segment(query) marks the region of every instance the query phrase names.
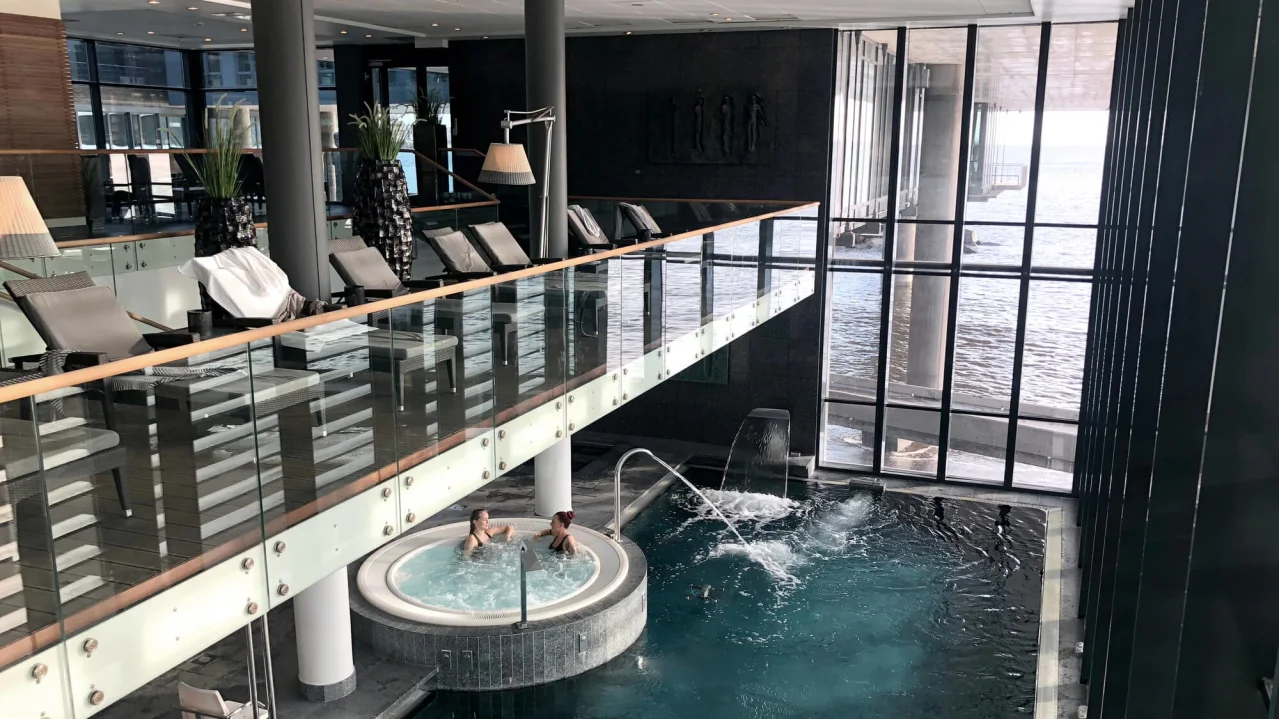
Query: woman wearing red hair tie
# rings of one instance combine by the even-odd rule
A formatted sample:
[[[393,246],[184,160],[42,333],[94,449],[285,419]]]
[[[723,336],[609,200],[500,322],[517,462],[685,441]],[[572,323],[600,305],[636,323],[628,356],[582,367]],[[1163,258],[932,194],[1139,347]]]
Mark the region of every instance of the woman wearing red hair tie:
[[[568,531],[575,514],[571,511],[561,511],[554,514],[551,520],[550,529],[541,531],[534,535],[535,541],[544,536],[552,537],[550,548],[553,552],[560,553],[575,554],[577,550],[576,540]]]

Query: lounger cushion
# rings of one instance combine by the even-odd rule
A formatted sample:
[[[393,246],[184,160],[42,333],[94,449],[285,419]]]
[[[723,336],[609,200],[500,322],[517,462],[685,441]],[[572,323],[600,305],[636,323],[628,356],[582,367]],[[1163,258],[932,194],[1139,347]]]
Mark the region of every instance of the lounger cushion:
[[[442,261],[450,272],[459,273],[486,273],[492,271],[488,264],[461,232],[454,232],[438,237],[430,238],[430,242]]]
[[[28,315],[40,336],[44,338],[51,348],[104,353],[113,359],[148,353],[151,349],[144,339],[137,326],[117,300],[113,291],[102,285],[87,288],[54,292],[40,292],[29,295],[24,299],[29,309]]]
[[[507,227],[502,222],[490,222],[469,226],[470,230],[480,247],[495,265],[528,265],[532,262]]]
[[[445,227],[423,230],[422,235],[427,238],[438,238],[452,233],[455,231],[450,227],[445,226]]]
[[[661,230],[648,210],[643,206],[624,202],[620,202],[618,206],[624,213],[635,228],[640,231],[647,230],[655,234],[660,234]]]
[[[334,253],[330,255],[331,263],[347,286],[359,285],[367,289],[400,291],[405,287],[375,247],[365,247],[359,250]]]
[[[586,246],[599,245],[609,245],[609,240],[602,230],[589,210],[577,205],[569,205],[568,210],[569,228],[581,244]]]

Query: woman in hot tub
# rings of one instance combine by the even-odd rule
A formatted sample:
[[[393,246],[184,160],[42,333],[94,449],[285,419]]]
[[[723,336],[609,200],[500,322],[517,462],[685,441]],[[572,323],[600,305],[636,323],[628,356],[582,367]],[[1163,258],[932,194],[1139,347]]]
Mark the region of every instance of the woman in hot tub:
[[[477,548],[488,544],[499,536],[503,536],[503,541],[509,542],[513,535],[515,530],[513,526],[490,526],[488,511],[482,508],[473,511],[470,516],[470,532],[464,544],[463,552],[468,553]]]
[[[568,531],[575,514],[571,511],[561,511],[554,514],[551,519],[550,528],[539,532],[534,535],[535,542],[545,536],[551,536],[550,548],[553,552],[564,554],[577,554],[576,540]]]

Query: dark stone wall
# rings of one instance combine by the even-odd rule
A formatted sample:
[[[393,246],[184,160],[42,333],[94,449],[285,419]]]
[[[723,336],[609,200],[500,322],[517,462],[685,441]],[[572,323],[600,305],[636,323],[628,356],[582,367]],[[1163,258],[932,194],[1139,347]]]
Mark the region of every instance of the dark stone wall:
[[[831,152],[831,127],[836,40],[834,30],[783,30],[773,31],[570,38],[567,43],[567,89],[568,179],[570,195],[781,200],[824,200]],[[792,449],[808,454],[816,453],[821,365],[820,298],[812,297],[730,345],[730,380],[726,386],[674,381],[665,383],[597,424],[602,431],[728,444],[747,413],[758,407],[788,409],[792,416]],[[773,147],[772,157],[757,164],[665,164],[648,161],[647,103],[666,92],[704,89],[708,93],[728,91],[757,92],[768,98]],[[450,45],[451,92],[458,124],[457,146],[483,149],[502,136],[499,125],[502,109],[524,109],[524,57],[522,40],[463,41]],[[528,195],[502,190],[503,218],[521,222]]]

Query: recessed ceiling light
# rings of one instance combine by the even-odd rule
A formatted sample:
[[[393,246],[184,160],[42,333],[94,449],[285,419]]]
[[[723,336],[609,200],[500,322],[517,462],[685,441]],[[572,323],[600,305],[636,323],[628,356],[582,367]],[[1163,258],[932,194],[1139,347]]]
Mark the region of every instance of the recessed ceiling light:
[[[207,37],[202,40],[205,42],[212,42],[212,39]]]
[[[148,0],[148,4],[157,5],[155,4],[160,4],[160,0]]]
[[[149,35],[153,35],[156,33],[153,31],[148,30],[147,33]]]
[[[122,32],[117,32],[116,34],[119,36],[122,36],[126,33]]]
[[[371,38],[374,36],[371,34],[367,34],[366,33],[365,38]]]
[[[732,22],[734,20],[731,17],[730,18],[726,18],[727,23],[728,22]]]
[[[432,23],[431,26],[434,27],[439,27],[439,23]]]
[[[489,39],[489,37],[487,36],[483,36],[482,39]]]
[[[240,30],[240,32],[248,32],[248,28],[242,27]]]
[[[711,16],[715,16],[715,17],[719,16],[719,13],[715,12],[711,13]]]
[[[633,34],[632,33],[631,31],[628,31],[624,34],[629,35]]]
[[[346,30],[340,30],[340,34],[344,34],[342,35],[348,34],[348,31]]]
[[[198,7],[194,6],[191,6],[187,8],[190,11],[194,11],[198,10]]]
[[[454,31],[460,31],[461,29],[456,27],[455,26]]]

